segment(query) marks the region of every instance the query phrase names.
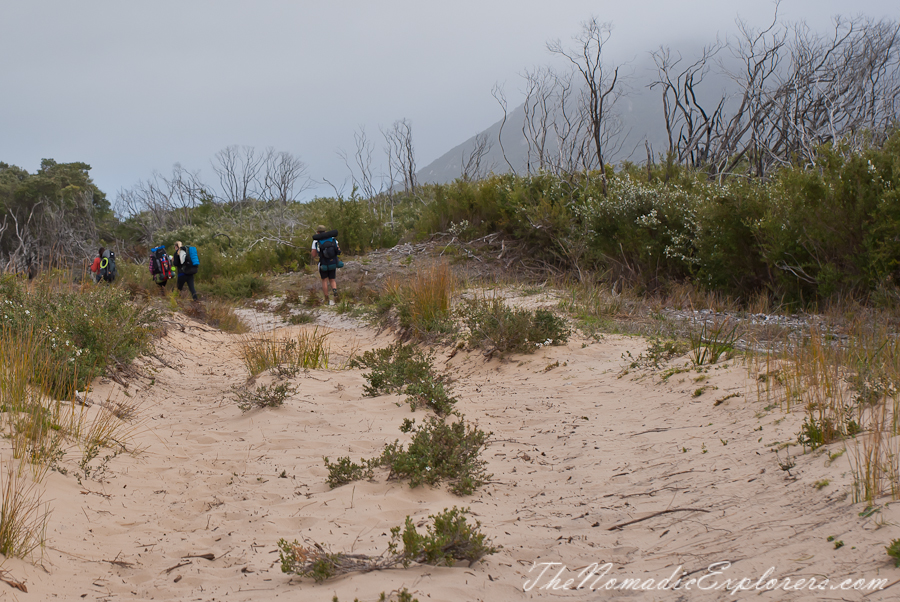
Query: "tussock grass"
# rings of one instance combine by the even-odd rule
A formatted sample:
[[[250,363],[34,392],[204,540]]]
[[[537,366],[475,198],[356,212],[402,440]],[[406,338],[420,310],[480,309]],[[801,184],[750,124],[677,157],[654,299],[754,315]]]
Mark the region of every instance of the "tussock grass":
[[[756,377],[758,398],[788,411],[798,407],[806,413],[797,442],[811,449],[843,441],[854,477],[854,501],[872,501],[885,494],[900,500],[900,341],[888,327],[896,319],[876,312],[863,311],[857,314],[847,326],[847,338],[836,337],[818,327],[812,327],[802,338],[782,341],[779,350],[747,354],[750,375]]]
[[[258,375],[266,370],[281,366],[285,367],[288,371],[328,368],[330,349],[326,338],[331,334],[316,327],[314,329],[301,331],[296,338],[278,335],[274,332],[261,335],[246,336],[240,343],[241,357],[251,376]]]
[[[93,411],[75,402],[76,396],[87,405],[90,380],[99,373],[107,361],[123,362],[139,353],[148,340],[153,321],[153,314],[131,306],[121,292],[112,287],[88,285],[83,291],[71,287],[53,290],[48,276],[28,290],[19,282],[0,276],[0,427],[10,442],[10,457],[0,459],[0,554],[26,557],[43,544],[49,509],[42,499],[41,481],[51,467],[58,467],[58,462],[73,448],[80,449],[84,477],[89,475],[88,463],[105,447],[116,447],[114,454],[124,451],[126,442],[135,429],[138,410],[134,402],[104,400]],[[123,319],[106,329],[106,320]],[[106,353],[102,363],[90,363]],[[120,301],[126,307],[114,307]]]
[[[38,483],[26,476],[22,461],[5,461],[0,469],[0,554],[9,557],[25,558],[44,545],[47,524],[50,512],[49,505],[43,501],[43,493]]]
[[[425,268],[406,279],[392,278],[385,283],[385,293],[382,297],[381,306],[396,306],[401,328],[407,336],[420,340],[438,338],[453,332],[453,323],[451,315],[451,301],[457,283],[447,263],[439,263]]]
[[[235,312],[234,304],[214,299],[209,299],[204,302],[206,315],[206,322],[211,325],[223,331],[235,334],[246,334],[250,329],[240,319]]]

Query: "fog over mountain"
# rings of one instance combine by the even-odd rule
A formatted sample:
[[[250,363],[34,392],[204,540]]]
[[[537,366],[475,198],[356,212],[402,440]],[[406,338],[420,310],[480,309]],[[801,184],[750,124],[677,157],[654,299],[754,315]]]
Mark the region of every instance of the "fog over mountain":
[[[317,2],[290,0],[158,0],[140,3],[92,0],[5,0],[0,11],[0,54],[8,59],[0,67],[5,92],[0,97],[0,160],[34,173],[44,158],[89,164],[95,184],[112,198],[159,173],[168,175],[177,163],[214,188],[218,182],[212,164],[217,153],[230,146],[285,152],[303,163],[312,185],[299,199],[332,195],[335,188],[349,195],[353,179],[339,152],[354,156],[354,133],[363,127],[374,145],[372,169],[379,182],[387,176],[381,131],[406,118],[412,126],[417,161],[425,178],[448,178],[460,170],[451,166],[466,139],[501,119],[502,112],[490,93],[494,84],[504,87],[510,113],[503,140],[511,163],[522,162],[510,153],[521,148],[521,140],[505,140],[522,126],[516,109],[523,101],[521,73],[542,65],[564,68],[565,61],[547,52],[548,40],[569,45],[584,21],[595,17],[613,27],[607,55],[611,65],[627,65],[632,93],[618,104],[630,136],[616,156],[645,157],[642,136],[646,131],[657,151],[661,125],[657,91],[647,92],[649,52],[663,43],[679,49],[712,43],[735,33],[738,18],[757,28],[771,23],[776,3],[723,0],[605,2],[596,0],[458,0],[442,3],[404,0]],[[777,16],[786,23],[807,22],[815,31],[827,31],[833,15],[900,19],[900,5],[894,0],[781,0]],[[488,158],[500,169],[505,164],[496,147]]]
[[[658,78],[657,67],[648,51],[632,62],[621,66],[623,95],[617,100],[610,117],[620,122],[620,133],[610,140],[607,162],[615,164],[625,160],[641,164],[647,160],[647,144],[654,160],[664,154],[668,143],[660,88],[651,89],[650,85]],[[490,147],[482,159],[482,173],[525,173],[527,169],[529,146],[523,131],[527,114],[523,103],[509,110],[505,122],[502,118],[484,130],[462,142],[417,171],[419,182],[444,183],[451,182],[462,175],[464,166],[480,140],[485,140]],[[732,93],[736,90],[731,79],[721,71],[721,65],[713,65],[697,90],[703,102],[711,106],[724,94]],[[702,48],[682,49],[682,64],[687,65],[700,55]],[[738,68],[732,57],[722,54],[721,61],[731,61],[730,69]]]

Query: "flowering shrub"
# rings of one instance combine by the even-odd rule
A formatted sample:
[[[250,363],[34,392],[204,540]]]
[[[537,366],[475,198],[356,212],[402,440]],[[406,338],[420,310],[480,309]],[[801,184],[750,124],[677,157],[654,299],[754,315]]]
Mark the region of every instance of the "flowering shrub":
[[[43,284],[30,291],[13,276],[2,276],[0,280],[0,323],[13,331],[31,331],[41,347],[47,349],[59,368],[59,372],[47,381],[57,396],[69,396],[71,387],[82,388],[111,363],[128,363],[147,349],[157,317],[155,311],[131,304],[126,291],[115,287],[92,285],[77,291],[69,291]]]

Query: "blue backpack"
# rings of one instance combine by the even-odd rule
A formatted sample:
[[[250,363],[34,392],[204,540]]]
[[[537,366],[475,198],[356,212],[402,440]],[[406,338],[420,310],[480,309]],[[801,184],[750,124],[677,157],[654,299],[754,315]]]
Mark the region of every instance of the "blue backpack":
[[[193,245],[186,248],[186,256],[181,268],[180,267],[180,272],[190,275],[198,272],[200,263],[197,251]]]

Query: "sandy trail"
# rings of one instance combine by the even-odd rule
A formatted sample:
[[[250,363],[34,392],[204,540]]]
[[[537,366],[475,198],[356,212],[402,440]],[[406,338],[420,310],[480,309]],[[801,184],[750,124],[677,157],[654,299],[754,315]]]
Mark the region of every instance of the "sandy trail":
[[[778,467],[772,444],[794,440],[803,418],[760,403],[745,368],[732,362],[711,368],[699,384],[693,371],[662,379],[659,371],[623,373],[626,351],[636,357],[645,345],[640,338],[609,336],[599,341],[575,338],[567,346],[543,348],[533,355],[486,361],[479,353],[438,351],[436,364],[451,371],[460,411],[494,436],[485,453],[493,480],[474,495],[459,499],[444,488],[410,488],[378,471],[375,478],[329,490],[322,456],[361,458],[377,455],[385,443],[405,438],[398,428],[404,418],[413,416],[401,396],[363,397],[364,378],[359,370],[315,370],[292,379],[299,391],[280,408],[240,412],[230,391],[248,376],[238,354],[238,338],[183,319],[184,331],[174,327],[157,345],[167,366],[152,358],[139,361],[147,377],[133,381],[126,393],[140,404],[142,420],[131,443],[140,453],[115,455],[105,449],[92,464],[102,467],[77,483],[75,454],[62,460],[69,474],[51,473],[44,483],[52,508],[43,560],[36,566],[12,558],[2,567],[27,585],[29,593],[0,590],[20,600],[332,600],[377,600],[379,593],[406,588],[421,600],[499,600],[629,598],[643,600],[707,600],[760,598],[766,600],[895,600],[900,584],[878,593],[827,590],[722,592],[701,589],[729,579],[771,579],[830,579],[829,587],[848,579],[900,579],[883,547],[900,536],[900,512],[890,503],[869,516],[849,498],[852,477],[847,453],[832,461],[828,456],[842,446],[796,456],[790,475]],[[346,576],[320,584],[281,574],[275,542],[307,536],[336,550],[376,554],[386,549],[391,529],[410,515],[416,522],[453,505],[469,507],[501,551],[473,567],[417,567]],[[660,581],[681,570],[698,579],[713,562],[731,562],[722,574],[677,591],[593,591],[621,578]],[[335,355],[389,344],[390,336],[326,313]],[[577,575],[592,564],[612,563],[608,573],[583,582]],[[100,382],[93,399],[126,395],[118,384]],[[828,537],[845,542],[838,550]]]

